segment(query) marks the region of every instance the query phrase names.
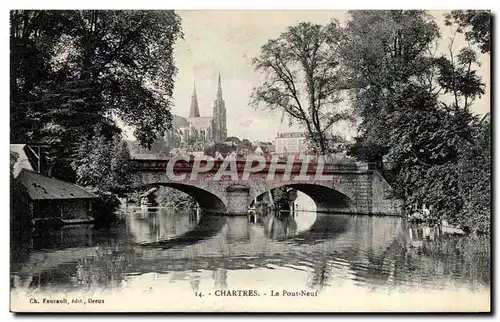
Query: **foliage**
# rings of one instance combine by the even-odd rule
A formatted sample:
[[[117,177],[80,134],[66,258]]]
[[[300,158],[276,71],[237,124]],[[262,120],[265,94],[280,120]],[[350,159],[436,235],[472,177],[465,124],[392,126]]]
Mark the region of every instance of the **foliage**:
[[[100,132],[100,128],[96,128],[93,136],[90,140],[86,140],[81,144],[74,162],[72,164],[77,174],[77,183],[86,186],[95,187],[104,191],[109,191],[117,193],[123,192],[128,190],[130,185],[129,166],[130,155],[127,143],[121,140],[117,137],[108,138]]]
[[[205,155],[209,155],[210,156],[215,157],[217,151],[225,155],[233,151],[234,149],[234,147],[230,145],[227,145],[223,143],[218,143],[218,142],[205,148],[204,153]]]
[[[154,154],[158,156],[165,156],[169,155],[170,151],[174,148],[181,146],[181,140],[180,136],[175,133],[174,130],[169,130],[165,136],[155,139],[149,148],[143,146],[137,141],[127,141],[132,155],[141,154]],[[192,146],[187,147],[196,149],[196,144]]]
[[[350,115],[340,108],[339,104],[342,100],[341,95],[338,47],[342,36],[341,30],[336,22],[332,22],[324,26],[316,24],[303,22],[289,28],[277,38],[269,40],[261,49],[260,55],[252,60],[256,70],[262,72],[266,78],[262,84],[254,88],[251,98],[251,104],[255,107],[262,103],[271,110],[278,110],[288,117],[290,123],[296,122],[305,127],[314,145],[315,150],[324,154],[329,151],[329,139],[333,125],[341,121],[351,120]]]
[[[236,144],[242,143],[241,142],[241,141],[238,137],[232,136],[230,137],[229,137],[224,141],[228,142],[232,142]]]
[[[11,84],[11,140],[19,142],[46,142],[56,147],[51,158],[71,157],[81,139],[87,139],[92,136],[94,127],[99,126],[108,136],[120,131],[111,117],[118,117],[135,128],[134,135],[143,145],[150,146],[156,136],[163,134],[171,120],[169,109],[173,88],[173,78],[176,72],[173,59],[173,49],[175,41],[181,34],[179,17],[173,11],[105,11],[83,10],[76,11],[14,10],[10,12]]]
[[[452,34],[449,41],[448,48],[448,54],[434,59],[434,63],[436,67],[436,73],[437,93],[451,94],[453,99],[451,104],[445,101],[441,103],[449,106],[457,111],[462,110],[467,111],[473,104],[476,98],[480,97],[485,93],[484,89],[485,85],[477,74],[475,68],[480,66],[479,55],[469,41],[466,42],[466,46],[462,48],[456,54],[454,47],[456,35],[464,30],[462,25],[454,29],[450,27]],[[446,24],[452,26],[448,13]]]
[[[253,150],[256,148],[248,139],[244,138],[241,142],[241,147],[248,149]]]
[[[50,60],[54,53],[53,49],[58,41],[62,37],[65,21],[60,13],[56,11],[10,11],[10,92],[11,134],[11,140],[25,141],[24,136],[31,137],[38,120],[31,116],[32,102],[36,98],[32,91],[55,77],[51,67]]]
[[[355,137],[353,142],[348,147],[347,154],[351,156],[356,156],[360,160],[366,162],[381,162],[378,164],[378,168],[382,167],[381,161],[384,155],[388,152],[386,148],[376,143],[366,142],[367,138],[366,139],[361,137]]]
[[[410,207],[425,204],[432,207],[430,220],[445,219],[464,228],[482,233],[489,232],[490,208],[490,136],[488,124],[479,124],[478,119],[465,112],[453,114],[446,109],[439,109],[436,99],[425,91],[419,94],[407,91],[402,93],[400,104],[401,108],[391,114],[387,121],[391,126],[388,158],[396,164],[398,172],[394,184],[397,191]],[[413,101],[408,97],[416,97]]]
[[[491,223],[491,142],[491,122],[483,120],[478,123],[476,122],[473,127],[473,131],[474,145],[464,145],[461,157],[458,163],[458,170],[461,181],[460,192],[464,199],[464,204],[463,211],[458,214],[457,218],[457,222],[461,225],[480,232],[489,232]]]
[[[438,33],[435,23],[426,13],[419,11],[357,11],[351,13],[352,18],[346,28],[346,42],[341,51],[343,64],[347,67],[346,85],[350,87],[355,108],[361,117],[360,135],[350,149],[350,153],[368,161],[385,157],[395,165],[394,189],[405,200],[408,211],[413,211],[411,207],[424,205],[432,207],[430,220],[446,219],[451,223],[476,232],[488,233],[490,228],[491,185],[490,180],[490,127],[469,112],[474,100],[484,94],[484,86],[474,67],[479,65],[478,55],[470,45],[454,53],[452,37],[448,56],[435,57],[433,49]]]
[[[463,103],[463,109],[468,109],[472,104],[475,98],[480,96],[485,93],[484,88],[484,83],[482,83],[480,78],[477,74],[476,70],[471,70],[471,65],[474,63],[478,63],[477,54],[469,48],[463,48],[457,56],[457,62],[454,61],[453,56],[451,60],[443,56],[435,60],[439,70],[439,74],[437,81],[440,86],[443,90],[445,94],[452,93],[454,100],[454,109],[459,109]],[[464,103],[460,102],[463,97]]]
[[[340,51],[342,64],[345,69],[345,87],[350,89],[351,97],[355,111],[361,117],[360,134],[356,142],[357,148],[352,148],[350,152],[359,157],[369,157],[371,161],[381,162],[382,155],[388,151],[387,139],[389,127],[386,122],[387,115],[399,106],[393,102],[397,94],[394,92],[403,85],[424,83],[427,78],[432,61],[426,54],[431,49],[439,34],[437,25],[426,12],[413,10],[407,11],[395,10],[393,11],[349,11],[351,17],[345,29],[345,34]]]
[[[290,194],[291,190],[294,190],[292,188],[284,187],[279,187],[272,190],[272,193],[275,204],[277,204],[280,209],[287,209],[289,208],[290,200]]]
[[[116,220],[116,216],[115,211],[120,207],[120,202],[116,195],[108,191],[105,191],[99,188],[95,187],[88,187],[89,191],[95,194],[98,198],[97,200],[93,202],[92,210],[94,219],[97,224],[107,224],[112,222]]]
[[[478,45],[482,53],[489,53],[491,44],[491,11],[487,10],[454,10],[449,14],[445,15],[447,25],[457,24],[460,27],[459,32],[464,33],[467,40],[469,40]]]
[[[351,17],[345,29],[345,37],[340,51],[343,65],[348,68],[347,75],[347,87],[358,89],[355,94],[369,97],[368,93],[377,99],[376,95],[387,96],[397,85],[407,83],[426,73],[431,62],[425,55],[434,43],[439,35],[438,28],[430,15],[423,11],[412,10],[372,11],[360,11],[349,11]],[[359,106],[369,112],[376,113],[382,109],[382,105],[373,104],[372,106]]]
[[[161,187],[157,190],[156,195],[157,195],[156,200],[159,206],[168,207],[177,209],[188,208],[196,208],[197,204],[194,198],[185,193],[175,189],[167,187]]]
[[[247,139],[240,140],[237,138],[230,140],[231,144],[222,143],[218,142],[204,148],[204,154],[214,157],[216,156],[216,152],[218,152],[225,156],[233,151],[238,152],[245,149],[253,151],[256,147]],[[234,140],[238,139],[238,141]]]
[[[80,146],[75,160],[71,163],[76,173],[78,184],[85,186],[99,197],[93,208],[95,220],[99,222],[106,222],[114,219],[113,213],[117,210],[120,204],[117,195],[122,194],[130,189],[130,166],[129,164],[130,154],[127,143],[120,140],[118,134],[109,138],[104,135],[98,126],[94,131],[94,135],[91,139],[83,141]]]
[[[130,189],[131,182],[130,177],[130,152],[127,143],[124,141],[119,141],[115,139],[115,142],[118,144],[114,147],[113,154],[111,161],[111,166],[112,180],[114,187],[111,191],[126,191]]]
[[[196,208],[198,204],[197,203],[193,198],[188,195],[184,193],[175,193],[165,205],[165,207],[170,207],[178,209],[191,208]]]
[[[131,155],[142,154],[154,154],[158,156],[163,156],[168,155],[172,147],[169,146],[168,142],[163,139],[164,138],[160,138],[155,140],[149,149],[141,146],[139,142],[135,141],[127,141],[130,151]]]
[[[468,125],[472,117],[467,113],[451,114],[445,109],[438,108],[437,98],[420,87],[409,86],[398,91],[395,97],[395,103],[398,107],[386,118],[386,122],[391,125],[388,134],[387,142],[390,147],[388,157],[395,163],[407,166],[420,165],[438,165],[456,160],[458,153],[457,149],[461,140],[471,140],[471,130]]]

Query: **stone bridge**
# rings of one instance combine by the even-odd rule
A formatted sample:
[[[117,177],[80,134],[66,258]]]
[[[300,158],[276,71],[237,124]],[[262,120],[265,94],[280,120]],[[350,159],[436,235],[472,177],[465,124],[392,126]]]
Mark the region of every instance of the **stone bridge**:
[[[401,215],[401,201],[392,197],[392,188],[378,171],[369,169],[367,164],[348,164],[326,163],[319,165],[311,162],[304,168],[301,162],[283,162],[273,165],[269,161],[258,171],[244,174],[246,160],[218,161],[211,161],[208,167],[206,161],[184,160],[177,160],[170,165],[174,177],[166,172],[170,159],[131,159],[132,176],[135,188],[162,185],[177,189],[186,193],[194,198],[202,209],[206,211],[228,214],[246,214],[249,206],[256,197],[261,195],[272,189],[285,186],[293,188],[311,197],[315,201],[318,212],[329,212],[358,214]],[[234,175],[227,173],[221,175],[221,170],[235,168]],[[192,169],[203,169],[197,171]]]

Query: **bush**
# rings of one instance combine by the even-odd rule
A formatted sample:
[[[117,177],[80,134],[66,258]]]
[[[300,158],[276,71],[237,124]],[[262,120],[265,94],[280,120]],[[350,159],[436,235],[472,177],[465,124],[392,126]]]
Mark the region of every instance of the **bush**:
[[[93,203],[92,214],[96,223],[109,223],[116,220],[116,210],[120,207],[120,202],[118,198],[115,194],[95,188],[88,189],[99,198]]]

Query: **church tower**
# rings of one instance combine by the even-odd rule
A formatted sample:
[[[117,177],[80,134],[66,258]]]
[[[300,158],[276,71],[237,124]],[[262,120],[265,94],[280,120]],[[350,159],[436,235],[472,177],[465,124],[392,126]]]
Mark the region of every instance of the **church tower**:
[[[213,113],[213,138],[215,142],[222,142],[226,140],[227,136],[226,117],[226,113],[225,102],[222,97],[222,89],[221,84],[220,71],[218,77],[218,81],[217,96],[214,102]]]
[[[196,117],[200,117],[199,108],[197,99],[196,86],[194,82],[193,84],[193,91],[191,99],[190,113],[189,117],[191,118]]]

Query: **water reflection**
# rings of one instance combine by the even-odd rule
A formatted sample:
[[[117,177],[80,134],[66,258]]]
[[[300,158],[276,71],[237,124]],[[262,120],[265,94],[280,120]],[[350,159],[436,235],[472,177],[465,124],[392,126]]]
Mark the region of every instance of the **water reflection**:
[[[451,285],[466,285],[472,289],[490,284],[489,261],[489,239],[474,237],[446,236],[430,227],[408,225],[399,217],[354,216],[300,212],[287,216],[276,214],[258,217],[238,217],[212,216],[193,211],[169,211],[160,208],[155,213],[138,214],[133,210],[120,222],[109,228],[97,228],[90,225],[72,226],[53,232],[12,235],[11,272],[11,286],[15,288],[27,288],[47,290],[138,287],[143,288],[151,287],[158,283],[185,283],[186,288],[196,291],[205,286],[217,289],[232,288],[239,279],[249,283],[266,280],[267,286],[277,282],[274,274],[278,274],[284,286],[306,287],[314,289],[321,289],[349,284],[370,289],[413,288],[445,288]],[[286,283],[286,277],[293,275],[294,279]]]
[[[131,215],[127,216],[127,225],[135,243],[142,244],[152,244],[165,242],[184,234],[190,231],[197,226],[200,220],[201,216],[200,210],[193,211],[187,210],[173,212],[163,208],[155,211],[139,212],[133,212]]]

